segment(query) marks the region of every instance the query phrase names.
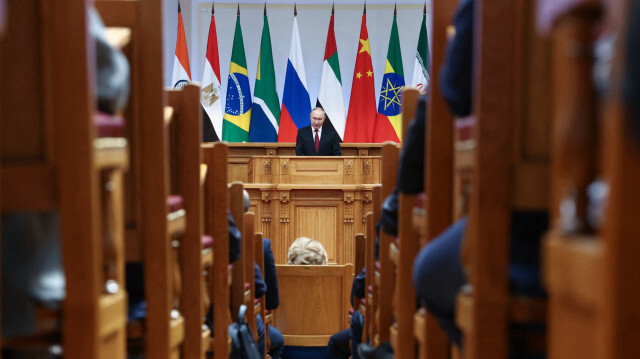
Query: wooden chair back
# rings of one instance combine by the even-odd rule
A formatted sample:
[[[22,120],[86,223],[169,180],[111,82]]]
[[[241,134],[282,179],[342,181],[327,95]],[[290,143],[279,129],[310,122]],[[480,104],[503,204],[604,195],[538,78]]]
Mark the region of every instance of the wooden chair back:
[[[203,214],[203,188],[201,184],[201,167],[202,159],[199,141],[201,137],[201,130],[200,87],[195,85],[186,85],[180,90],[166,90],[167,104],[173,108],[175,116],[171,125],[176,125],[175,138],[177,147],[176,151],[172,151],[172,157],[177,159],[171,167],[171,177],[176,184],[176,190],[183,198],[184,203],[183,208],[187,212],[185,231],[180,240],[179,256],[179,264],[182,269],[183,289],[180,299],[180,306],[185,319],[185,337],[183,347],[183,352],[186,357],[203,357],[203,339],[202,330],[205,313],[201,302],[203,296],[201,280],[202,274],[202,263],[195,258],[201,258],[202,252],[202,240],[204,231]]]
[[[369,212],[366,217],[365,255],[365,306],[364,311],[361,306],[361,313],[364,319],[363,340],[365,342],[367,337],[374,338],[378,335],[376,316],[379,293],[375,285],[375,248],[376,234],[375,225],[380,221],[381,199],[381,186],[376,186],[373,188],[372,201],[373,201],[372,208],[373,212]]]
[[[126,294],[124,290],[124,275],[122,245],[122,208],[121,177],[127,166],[127,142],[122,138],[98,139],[96,127],[92,120],[95,114],[95,94],[92,89],[96,74],[92,69],[95,50],[88,31],[88,5],[83,1],[71,1],[53,6],[47,2],[33,0],[7,4],[6,12],[12,14],[0,50],[0,76],[5,84],[0,87],[0,137],[2,161],[1,191],[3,195],[1,205],[3,214],[18,211],[43,211],[59,213],[59,234],[66,285],[66,294],[62,314],[62,344],[67,358],[125,358]],[[11,341],[2,341],[3,346],[11,346]]]
[[[283,298],[292,298],[279,308],[275,320],[275,325],[282,333],[286,344],[293,346],[325,346],[331,335],[349,327],[348,318],[344,315],[350,306],[349,297],[353,275],[353,264],[340,265],[276,265],[280,295]]]
[[[212,349],[214,359],[228,358],[230,345],[230,339],[228,335],[228,326],[231,322],[230,305],[229,260],[229,237],[227,213],[230,206],[229,191],[227,185],[227,169],[228,145],[222,141],[211,144],[203,144],[202,146],[204,160],[208,168],[216,170],[207,171],[210,176],[206,189],[205,214],[205,232],[210,234],[214,237],[213,260],[213,268],[207,290],[213,303],[213,336]]]
[[[398,238],[397,243],[391,243],[390,256],[395,260],[396,272],[393,313],[396,321],[390,330],[390,342],[394,349],[394,354],[404,358],[415,358],[415,345],[413,325],[413,317],[416,305],[416,295],[411,280],[413,261],[419,247],[419,238],[413,223],[413,209],[416,203],[417,195],[409,195],[399,192],[398,197]],[[416,115],[419,93],[416,88],[405,87],[403,91],[403,113]],[[403,128],[407,128],[413,117],[403,115]]]
[[[552,190],[553,228],[549,231],[544,248],[545,262],[545,278],[550,298],[548,339],[549,345],[549,357],[586,358],[631,357],[638,354],[638,349],[631,343],[634,331],[629,325],[637,316],[636,305],[630,303],[638,297],[638,292],[627,272],[636,270],[639,254],[638,245],[628,240],[638,232],[637,222],[629,217],[637,210],[636,193],[630,185],[638,178],[639,161],[637,141],[633,138],[628,110],[625,106],[622,83],[627,73],[629,45],[626,32],[633,20],[632,7],[637,5],[630,1],[575,1],[570,4],[562,1],[558,3],[540,3],[547,10],[540,19],[543,24],[552,24],[551,33],[554,51],[553,63],[554,87]],[[616,38],[606,92],[600,99],[590,76],[582,79],[581,74],[591,74],[595,60],[590,52],[580,52],[572,55],[560,50],[568,44],[576,44],[590,49],[593,45],[593,31],[601,27],[601,21]],[[602,184],[608,188],[607,205],[602,224],[595,227],[589,219],[589,185],[597,178],[602,178]],[[601,109],[596,104],[604,104]],[[572,93],[559,93],[568,90]]]
[[[474,9],[478,32],[474,34],[476,74],[477,83],[474,87],[474,111],[477,119],[475,135],[476,140],[475,161],[469,210],[469,222],[466,230],[464,262],[470,274],[470,286],[459,295],[456,312],[456,321],[464,333],[464,358],[506,357],[509,353],[509,326],[511,322],[529,321],[544,323],[544,302],[530,301],[526,304],[510,295],[508,274],[511,219],[512,210],[544,210],[548,209],[549,115],[549,44],[537,35],[534,28],[535,2],[485,1]],[[502,49],[498,57],[494,50],[496,45]],[[505,21],[491,21],[498,15]],[[531,348],[535,351],[544,351],[544,342],[541,348]],[[499,71],[507,66],[514,71]],[[521,309],[516,317],[515,308]]]
[[[269,326],[272,323],[267,319],[266,312],[266,294],[265,294],[255,302],[255,313],[260,315],[263,321],[264,327],[265,347],[261,349],[263,349],[266,355],[270,347],[270,343],[268,334]],[[263,238],[262,233],[256,232],[254,235],[255,260],[259,267],[264,279],[266,280],[264,253]],[[266,290],[269,290],[268,286]]]
[[[417,226],[420,236],[420,247],[424,246],[449,226],[452,222],[451,214],[456,203],[452,198],[455,186],[453,178],[457,178],[458,170],[453,174],[454,153],[453,148],[454,130],[454,120],[442,94],[438,76],[445,65],[445,61],[448,33],[456,6],[456,2],[438,2],[433,4],[432,63],[432,67],[429,87],[430,91],[427,107],[427,116],[425,152],[425,166],[423,203],[418,209],[414,208],[414,214],[417,210],[422,215]],[[448,339],[437,323],[434,317],[421,308],[414,315],[414,335],[418,344],[418,358],[444,359],[449,357],[449,350]]]
[[[380,230],[379,255],[380,268],[375,270],[375,280],[377,284],[378,291],[387,291],[394,287],[395,271],[390,256],[390,246],[393,241],[391,236]],[[382,174],[381,205],[391,193],[396,185],[396,177],[398,162],[399,148],[396,144],[390,143],[385,143],[382,148]],[[393,322],[392,300],[392,296],[388,295],[380,295],[378,303],[378,312],[377,314],[379,331],[378,338],[378,344],[389,340],[389,329]]]

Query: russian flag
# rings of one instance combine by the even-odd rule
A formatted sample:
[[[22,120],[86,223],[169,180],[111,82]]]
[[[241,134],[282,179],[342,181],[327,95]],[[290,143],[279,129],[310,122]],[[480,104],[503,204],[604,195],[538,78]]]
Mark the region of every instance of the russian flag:
[[[281,110],[278,142],[296,142],[297,130],[310,125],[309,115],[311,111],[311,106],[309,94],[307,88],[307,84],[297,22],[297,17],[294,17],[293,29],[289,57],[286,71],[282,105]]]

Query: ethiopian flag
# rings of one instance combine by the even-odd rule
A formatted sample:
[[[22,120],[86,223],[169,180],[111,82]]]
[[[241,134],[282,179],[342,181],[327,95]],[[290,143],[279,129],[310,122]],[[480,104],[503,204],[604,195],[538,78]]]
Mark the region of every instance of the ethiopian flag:
[[[251,105],[252,103],[242,33],[240,23],[240,17],[238,14],[237,18],[233,46],[229,73],[226,100],[225,112],[223,122],[223,140],[231,142],[241,142],[249,140],[249,132],[251,113]]]
[[[379,97],[378,108],[378,112],[374,128],[374,134],[373,141],[377,142],[392,141],[399,142],[402,137],[401,108],[401,95],[405,84],[400,44],[396,19],[396,14],[394,13],[386,64]]]

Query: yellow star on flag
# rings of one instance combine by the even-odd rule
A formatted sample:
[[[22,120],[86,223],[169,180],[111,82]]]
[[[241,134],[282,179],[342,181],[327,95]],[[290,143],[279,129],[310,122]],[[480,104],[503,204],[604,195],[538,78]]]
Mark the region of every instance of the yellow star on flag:
[[[366,73],[368,77],[372,77],[373,73],[371,70],[367,71]]]
[[[399,96],[398,96],[403,86],[395,86],[391,82],[387,77],[387,83],[385,87],[381,92],[380,97],[380,101],[384,101],[384,111],[389,107],[389,105],[396,104],[400,106]]]
[[[368,54],[369,52],[369,56],[371,56],[369,43],[369,39],[363,40],[364,39],[360,39],[361,47],[359,52],[357,53],[359,54],[366,51]]]
[[[362,74],[358,72],[357,74],[356,72],[356,78],[359,79],[362,77]]]

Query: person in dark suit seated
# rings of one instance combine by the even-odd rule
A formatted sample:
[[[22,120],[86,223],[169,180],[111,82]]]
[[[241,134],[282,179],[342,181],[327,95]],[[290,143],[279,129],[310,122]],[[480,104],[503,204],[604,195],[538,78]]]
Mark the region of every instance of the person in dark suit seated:
[[[269,311],[279,308],[279,291],[274,257],[271,245],[271,241],[267,238],[263,238],[264,273],[261,273],[259,266],[254,262],[255,298],[261,298],[264,294],[265,298],[265,309]],[[272,324],[268,331],[269,340],[271,344],[268,353],[272,359],[281,359],[284,349],[284,337]],[[265,341],[265,328],[263,319],[258,312],[256,315],[257,323],[257,329],[259,337],[258,344],[261,356],[264,357]],[[250,207],[250,195],[245,189],[243,192],[244,212],[248,211]]]
[[[297,156],[342,156],[340,144],[342,141],[335,129],[329,125],[324,125],[326,114],[324,110],[320,107],[316,107],[311,111],[310,116],[311,125],[298,130],[296,142],[296,147],[295,151]]]

